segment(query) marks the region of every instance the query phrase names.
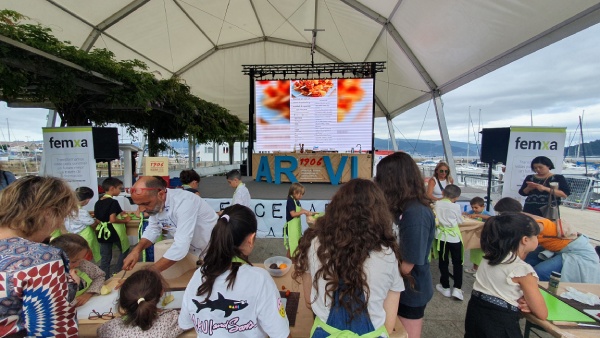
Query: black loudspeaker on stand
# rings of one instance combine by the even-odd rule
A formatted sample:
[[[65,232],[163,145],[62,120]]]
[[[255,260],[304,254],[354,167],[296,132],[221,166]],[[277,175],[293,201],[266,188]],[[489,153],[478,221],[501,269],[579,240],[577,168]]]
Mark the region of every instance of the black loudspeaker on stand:
[[[93,127],[92,132],[94,151],[94,157],[97,162],[108,162],[108,176],[112,177],[111,168],[111,161],[119,158],[118,129],[116,128],[107,128]]]
[[[486,210],[489,211],[492,200],[490,198],[491,194],[492,172],[493,165],[501,162],[506,164],[507,158],[508,146],[510,135],[510,128],[485,128],[480,132],[482,135],[480,161],[488,164],[488,180],[486,201],[487,203]]]

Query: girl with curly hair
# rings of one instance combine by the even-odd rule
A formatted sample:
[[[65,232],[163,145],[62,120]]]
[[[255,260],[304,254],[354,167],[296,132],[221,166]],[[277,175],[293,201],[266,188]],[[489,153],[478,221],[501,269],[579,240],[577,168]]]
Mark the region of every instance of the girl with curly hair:
[[[306,301],[316,315],[311,337],[325,337],[343,330],[348,330],[360,335],[371,333],[386,337],[394,328],[400,294],[404,289],[404,283],[400,274],[400,251],[392,231],[392,219],[383,193],[372,181],[361,179],[354,179],[343,185],[333,197],[326,209],[326,214],[318,219],[315,227],[306,231],[299,244],[296,258],[294,278],[302,281]]]

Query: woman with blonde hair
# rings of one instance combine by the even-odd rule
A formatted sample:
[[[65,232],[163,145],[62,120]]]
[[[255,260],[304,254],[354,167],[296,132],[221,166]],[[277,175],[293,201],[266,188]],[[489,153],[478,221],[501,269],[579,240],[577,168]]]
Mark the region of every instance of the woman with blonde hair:
[[[16,181],[6,188],[0,195],[0,271],[4,278],[4,292],[0,292],[0,327],[3,335],[30,336],[47,336],[78,337],[75,309],[68,302],[74,298],[76,290],[68,288],[69,274],[66,255],[59,249],[41,243],[47,239],[53,231],[62,227],[64,219],[77,211],[77,201],[71,188],[61,179],[50,177],[26,176]]]
[[[446,185],[450,184],[454,184],[454,180],[451,176],[449,166],[446,162],[440,162],[436,165],[433,176],[429,179],[428,183],[427,192],[427,197],[433,201],[441,200],[443,196],[442,197],[442,192]]]

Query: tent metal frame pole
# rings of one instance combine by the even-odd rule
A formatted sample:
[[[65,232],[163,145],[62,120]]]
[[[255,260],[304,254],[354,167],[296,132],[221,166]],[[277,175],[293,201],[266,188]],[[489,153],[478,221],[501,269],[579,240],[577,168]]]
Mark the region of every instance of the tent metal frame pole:
[[[255,93],[255,69],[249,69],[250,91],[249,116],[248,122],[249,126],[249,133],[248,146],[246,176],[253,176],[252,169],[252,155],[254,151],[254,147],[253,138],[255,132],[254,121],[254,115]]]
[[[441,95],[439,90],[433,90],[433,97],[440,134],[442,140],[442,144],[444,151],[444,155],[449,166],[450,172],[456,174],[456,168],[451,147],[448,131],[443,108],[443,104],[441,99]]]
[[[392,142],[394,152],[397,152],[398,150],[398,146],[396,141],[394,128],[392,120],[390,117],[391,116],[385,116],[388,128],[389,135]]]

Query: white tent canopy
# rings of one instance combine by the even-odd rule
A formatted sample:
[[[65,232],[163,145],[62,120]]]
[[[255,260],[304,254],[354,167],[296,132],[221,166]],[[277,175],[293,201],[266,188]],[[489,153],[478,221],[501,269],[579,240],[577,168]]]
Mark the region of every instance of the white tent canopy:
[[[600,0],[569,0],[488,1],[462,0],[445,1],[427,0],[130,0],[1,0],[5,8],[15,10],[52,29],[55,36],[83,49],[106,48],[114,52],[118,59],[137,59],[145,61],[158,78],[178,76],[189,85],[195,95],[225,107],[248,123],[249,79],[241,73],[243,64],[270,64],[311,63],[312,29],[321,29],[315,40],[315,63],[342,62],[385,61],[387,69],[376,77],[376,117],[385,116],[388,120],[423,102],[435,98],[436,109],[447,156],[452,157],[439,96],[535,51],[600,22]]]

